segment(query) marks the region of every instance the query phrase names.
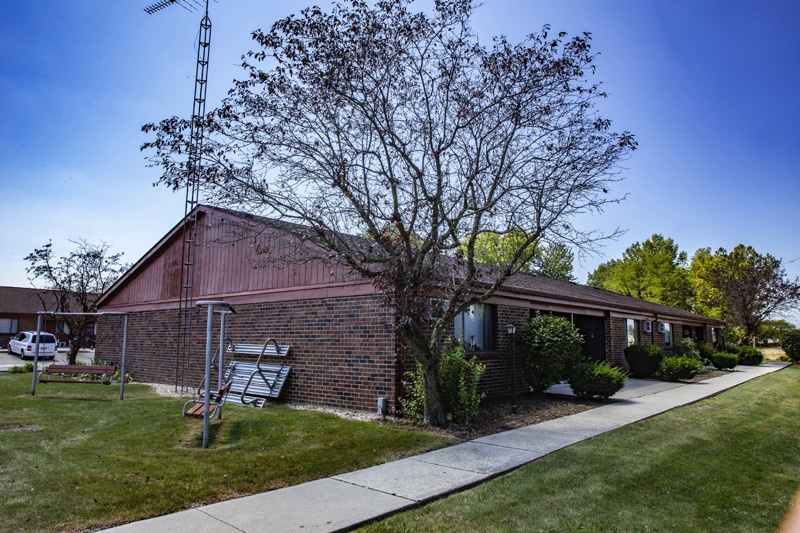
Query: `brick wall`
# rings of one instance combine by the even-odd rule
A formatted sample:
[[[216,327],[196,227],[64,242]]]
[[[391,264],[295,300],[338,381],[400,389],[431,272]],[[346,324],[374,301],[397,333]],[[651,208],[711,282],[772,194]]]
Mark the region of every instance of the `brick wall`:
[[[486,393],[488,398],[500,398],[509,397],[511,393],[511,375],[510,358],[511,352],[510,337],[507,331],[507,325],[511,323],[515,324],[518,332],[524,328],[529,318],[529,310],[525,308],[497,305],[495,338],[496,342],[496,351],[477,354],[480,362],[486,365],[486,370],[479,386],[479,390]],[[522,378],[520,363],[517,356],[516,363],[516,390],[518,394],[530,389]]]
[[[624,350],[628,345],[627,341],[626,318],[610,317],[605,320],[606,350],[606,360],[613,365],[621,368],[627,370],[628,366],[624,354]]]
[[[391,406],[395,403],[399,369],[395,355],[394,335],[390,326],[391,316],[381,296],[363,296],[235,306],[238,314],[227,322],[227,336],[240,343],[261,343],[269,336],[281,343],[291,345],[292,351],[287,358],[273,358],[267,362],[292,365],[292,369],[281,396],[281,400],[374,411],[379,397],[385,397]],[[126,370],[131,373],[136,381],[173,384],[177,374],[180,385],[184,380],[186,361],[176,361],[175,337],[177,329],[177,310],[131,313],[129,320],[128,343]],[[98,327],[97,357],[118,363],[121,355],[122,318],[117,316],[103,316]],[[193,388],[201,382],[204,365],[206,318],[204,309],[194,323],[193,356],[190,362],[189,385]],[[216,353],[219,329],[215,322],[213,344]],[[242,356],[236,356],[237,360],[249,360]]]
[[[606,320],[606,339],[608,360],[618,366],[627,369],[627,363],[624,357],[624,350],[627,345],[626,319],[614,317]],[[684,337],[685,327],[691,336],[691,326],[685,326],[679,323],[671,323],[673,339],[670,347],[665,346],[664,333],[658,331],[658,321],[652,321],[652,332],[644,332],[642,320],[636,320],[640,343],[653,344],[661,348],[664,356],[673,356],[676,352],[676,348]],[[711,327],[705,327],[706,340],[711,339]]]
[[[398,406],[403,373],[415,365],[410,356],[396,357],[399,352],[391,325],[391,315],[380,295],[237,306],[237,316],[228,319],[227,336],[240,343],[262,343],[268,336],[293,347],[288,359],[276,358],[267,362],[289,364],[292,370],[281,396],[283,400],[371,411],[376,409],[377,398],[385,396],[390,406]],[[177,310],[132,313],[129,320],[127,369],[137,381],[174,384],[177,376],[179,386],[184,383],[186,364],[184,360],[176,361]],[[528,308],[498,305],[496,309],[495,350],[474,353],[486,369],[478,389],[487,394],[487,399],[509,397],[511,393],[510,341],[506,325],[514,323],[520,331],[530,318]],[[119,364],[122,344],[122,316],[102,316],[98,326],[97,357]],[[626,319],[613,317],[604,319],[607,361],[627,370],[624,350],[627,345]],[[202,379],[205,349],[205,311],[201,310],[194,322],[193,348],[188,381],[190,388],[196,387]],[[671,354],[675,349],[664,348],[663,334],[658,332],[654,321],[652,332],[643,332],[641,321],[637,321],[640,342],[655,344]],[[517,359],[516,390],[518,394],[528,390]],[[683,338],[681,324],[673,324],[674,346]],[[215,352],[218,345],[218,318],[213,327]],[[237,360],[249,360],[238,355]]]

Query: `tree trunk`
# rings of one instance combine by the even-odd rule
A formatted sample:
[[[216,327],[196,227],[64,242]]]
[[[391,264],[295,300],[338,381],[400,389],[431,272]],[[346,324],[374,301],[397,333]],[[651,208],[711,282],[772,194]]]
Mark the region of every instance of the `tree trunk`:
[[[80,348],[80,343],[74,340],[70,343],[67,360],[67,364],[71,365],[75,365],[77,360],[77,355]]]
[[[447,420],[444,410],[442,399],[439,377],[439,357],[428,357],[426,362],[422,363],[425,396],[423,425],[437,427],[443,427],[447,425]]]
[[[441,337],[440,328],[434,328],[432,334],[427,334],[420,323],[409,323],[399,331],[403,342],[410,351],[416,361],[421,364],[423,373],[424,405],[423,425],[438,427],[443,427],[447,425],[447,421],[442,400],[441,388],[439,376],[439,366],[441,359]]]
[[[82,316],[68,323],[70,330],[70,340],[68,356],[68,364],[72,365],[76,364],[78,352],[83,347],[89,320],[86,316]],[[95,312],[84,307],[83,312]]]

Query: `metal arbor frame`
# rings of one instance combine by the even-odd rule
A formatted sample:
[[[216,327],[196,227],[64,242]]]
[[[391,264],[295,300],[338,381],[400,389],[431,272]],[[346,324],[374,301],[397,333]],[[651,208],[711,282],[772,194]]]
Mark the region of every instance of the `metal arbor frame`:
[[[59,312],[50,312],[45,311],[37,313],[37,333],[34,351],[33,372],[31,387],[31,396],[35,395],[38,371],[39,339],[41,332],[43,316],[106,316],[110,315],[123,316],[124,318],[123,338],[121,364],[120,373],[121,377],[120,382],[120,392],[119,399],[124,400],[125,370],[129,314],[126,312]]]

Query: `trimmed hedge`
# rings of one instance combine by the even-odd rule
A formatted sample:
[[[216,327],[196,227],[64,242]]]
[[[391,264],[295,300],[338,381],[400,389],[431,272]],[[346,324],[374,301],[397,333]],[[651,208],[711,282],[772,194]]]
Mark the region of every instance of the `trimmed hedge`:
[[[605,362],[582,361],[575,368],[569,379],[570,386],[576,396],[583,398],[598,398],[606,400],[623,388],[627,379],[627,373]]]
[[[705,367],[702,362],[695,358],[683,355],[684,356],[668,357],[662,360],[659,368],[659,372],[663,379],[670,381],[679,381],[692,379],[699,373],[703,371]]]
[[[735,368],[738,364],[738,355],[733,353],[725,352],[719,352],[712,355],[712,363],[716,369],[720,370],[731,369]]]
[[[637,344],[625,348],[624,352],[630,371],[631,376],[635,378],[650,378],[656,373],[663,358],[663,353],[659,347],[651,344]]]
[[[522,374],[525,380],[532,388],[534,392],[541,393],[551,386],[567,379],[580,358],[581,349],[584,342],[583,337],[568,320],[554,315],[544,314],[536,314],[516,338],[517,351],[521,360]]]
[[[757,366],[763,362],[763,355],[761,351],[749,345],[743,345],[738,348],[738,360],[740,365]]]

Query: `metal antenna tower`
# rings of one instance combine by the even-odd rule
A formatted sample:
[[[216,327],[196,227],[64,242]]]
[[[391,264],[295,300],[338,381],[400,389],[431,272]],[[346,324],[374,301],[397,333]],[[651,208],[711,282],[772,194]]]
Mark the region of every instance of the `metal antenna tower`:
[[[178,5],[189,11],[194,11],[199,7],[204,7],[204,15],[200,23],[197,52],[196,72],[190,135],[190,146],[187,167],[187,177],[182,237],[182,251],[177,346],[175,358],[175,388],[177,392],[181,371],[181,359],[184,363],[183,382],[183,390],[188,389],[191,364],[191,348],[193,315],[195,314],[193,289],[198,210],[200,190],[200,176],[202,168],[202,152],[204,140],[204,123],[210,51],[211,23],[208,13],[209,2],[197,0],[160,0],[144,9],[149,14],[153,14],[172,5]]]

